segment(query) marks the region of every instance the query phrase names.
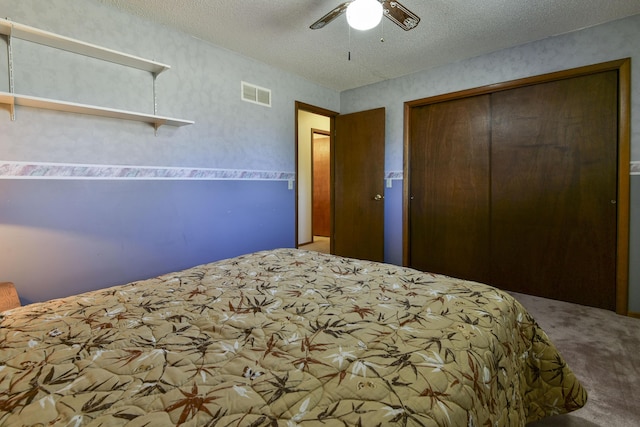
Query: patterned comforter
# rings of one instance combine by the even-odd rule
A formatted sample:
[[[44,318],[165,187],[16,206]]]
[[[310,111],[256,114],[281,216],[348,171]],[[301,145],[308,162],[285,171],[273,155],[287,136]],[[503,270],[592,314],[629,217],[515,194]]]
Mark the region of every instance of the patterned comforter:
[[[131,426],[521,426],[530,421],[580,408],[586,402],[586,393],[553,345],[525,309],[506,292],[480,284],[395,266],[291,249],[279,249],[237,257],[134,283],[24,307],[0,314],[0,425]]]

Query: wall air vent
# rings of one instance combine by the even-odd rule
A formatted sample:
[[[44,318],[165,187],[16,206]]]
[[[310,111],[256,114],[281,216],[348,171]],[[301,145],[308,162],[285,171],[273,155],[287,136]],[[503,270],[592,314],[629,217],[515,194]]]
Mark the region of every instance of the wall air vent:
[[[264,88],[242,81],[241,84],[241,100],[249,102],[254,103],[265,106],[271,107],[271,90]]]

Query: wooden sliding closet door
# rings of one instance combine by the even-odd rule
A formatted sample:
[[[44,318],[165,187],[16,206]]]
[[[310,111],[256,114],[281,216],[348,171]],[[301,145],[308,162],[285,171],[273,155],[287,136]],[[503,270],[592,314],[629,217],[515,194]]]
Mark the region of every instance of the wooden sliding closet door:
[[[490,95],[483,95],[422,106],[411,110],[411,141],[415,141],[410,147],[410,266],[421,270],[451,275],[462,278],[487,281],[489,272],[489,197]]]
[[[621,172],[628,161],[626,132],[628,79],[628,62],[619,61],[419,100],[407,104],[406,183],[406,265],[422,270],[483,282],[508,290],[625,312],[626,301],[619,284],[626,278],[624,257],[628,256],[623,234],[627,229],[628,190]]]
[[[608,71],[595,74],[518,88],[492,94],[491,191],[491,283],[505,289],[615,310],[616,280],[617,166],[617,71]]]

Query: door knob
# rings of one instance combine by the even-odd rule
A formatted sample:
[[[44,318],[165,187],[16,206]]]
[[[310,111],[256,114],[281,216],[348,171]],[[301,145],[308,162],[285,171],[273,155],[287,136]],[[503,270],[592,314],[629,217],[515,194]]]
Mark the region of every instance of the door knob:
[[[374,198],[375,201],[379,201],[383,199],[383,196],[379,194],[376,194],[376,196]]]

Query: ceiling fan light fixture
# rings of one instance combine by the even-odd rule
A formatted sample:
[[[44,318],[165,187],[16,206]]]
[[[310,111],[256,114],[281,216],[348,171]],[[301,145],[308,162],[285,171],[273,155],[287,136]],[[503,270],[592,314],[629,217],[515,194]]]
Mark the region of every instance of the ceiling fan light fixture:
[[[383,14],[383,5],[377,0],[353,0],[348,6],[346,12],[347,23],[353,28],[362,31],[371,29],[377,26],[381,21]]]

